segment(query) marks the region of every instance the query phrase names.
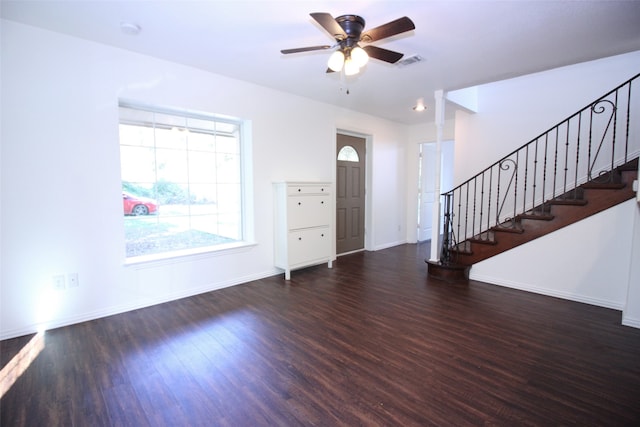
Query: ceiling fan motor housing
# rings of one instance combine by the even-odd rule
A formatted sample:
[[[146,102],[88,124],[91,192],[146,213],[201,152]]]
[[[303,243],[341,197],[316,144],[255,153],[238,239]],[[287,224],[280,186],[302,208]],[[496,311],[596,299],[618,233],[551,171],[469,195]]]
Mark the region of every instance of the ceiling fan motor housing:
[[[341,46],[353,47],[360,41],[360,37],[365,26],[365,19],[356,15],[343,15],[335,18],[336,21],[348,36],[345,40],[340,40]],[[341,35],[335,35],[336,39],[339,39]]]

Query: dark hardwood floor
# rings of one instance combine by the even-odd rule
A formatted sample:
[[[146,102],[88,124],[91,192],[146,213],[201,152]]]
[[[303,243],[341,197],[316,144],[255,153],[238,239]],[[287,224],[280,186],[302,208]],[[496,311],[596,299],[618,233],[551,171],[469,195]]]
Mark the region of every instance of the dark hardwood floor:
[[[144,309],[46,332],[43,350],[0,400],[0,426],[287,426],[308,425],[337,426],[519,425],[640,426],[640,330],[620,325],[621,313],[616,311],[471,281],[468,285],[427,279],[425,259],[429,249],[420,245],[405,245],[380,251],[358,253],[339,258],[332,269],[320,266],[294,272],[289,283],[281,275]],[[8,366],[33,335],[0,342],[2,366]]]

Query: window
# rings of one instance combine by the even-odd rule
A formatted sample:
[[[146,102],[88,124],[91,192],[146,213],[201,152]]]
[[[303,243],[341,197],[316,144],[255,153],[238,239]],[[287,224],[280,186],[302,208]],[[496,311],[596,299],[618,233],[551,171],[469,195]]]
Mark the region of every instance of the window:
[[[337,158],[340,161],[359,162],[359,157],[357,152],[354,147],[347,145],[343,147],[342,147],[339,152]]]
[[[120,120],[119,130],[120,140],[121,172],[125,226],[126,257],[130,258],[161,254],[168,256],[211,250],[243,241],[243,217],[242,125],[240,121],[219,118],[206,114],[164,109],[121,103],[119,108]]]

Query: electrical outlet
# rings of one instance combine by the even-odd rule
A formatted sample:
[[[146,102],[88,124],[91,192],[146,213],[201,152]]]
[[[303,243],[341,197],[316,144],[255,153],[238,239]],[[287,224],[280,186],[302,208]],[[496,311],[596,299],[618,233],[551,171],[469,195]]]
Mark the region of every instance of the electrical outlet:
[[[63,275],[56,275],[52,277],[52,284],[54,289],[57,290],[64,290],[66,286],[65,283],[65,276]]]
[[[69,288],[79,287],[79,282],[78,273],[70,273],[68,276],[68,280]]]

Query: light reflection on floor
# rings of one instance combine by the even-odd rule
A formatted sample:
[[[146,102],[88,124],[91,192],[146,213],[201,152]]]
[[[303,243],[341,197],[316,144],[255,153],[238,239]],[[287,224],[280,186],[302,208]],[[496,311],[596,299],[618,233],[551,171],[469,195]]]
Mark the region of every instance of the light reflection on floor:
[[[34,335],[30,341],[4,366],[0,372],[0,398],[2,398],[18,379],[29,367],[42,351],[45,347],[45,332],[41,331]]]
[[[135,370],[136,366],[141,372],[148,373],[151,366],[161,367],[174,372],[183,368],[183,364],[193,365],[201,364],[200,369],[207,371],[214,369],[224,370],[228,366],[255,361],[255,341],[261,339],[262,325],[257,315],[249,310],[242,309],[211,317],[201,322],[187,325],[181,330],[172,331],[171,335],[139,348],[127,355],[126,363],[130,369]]]

